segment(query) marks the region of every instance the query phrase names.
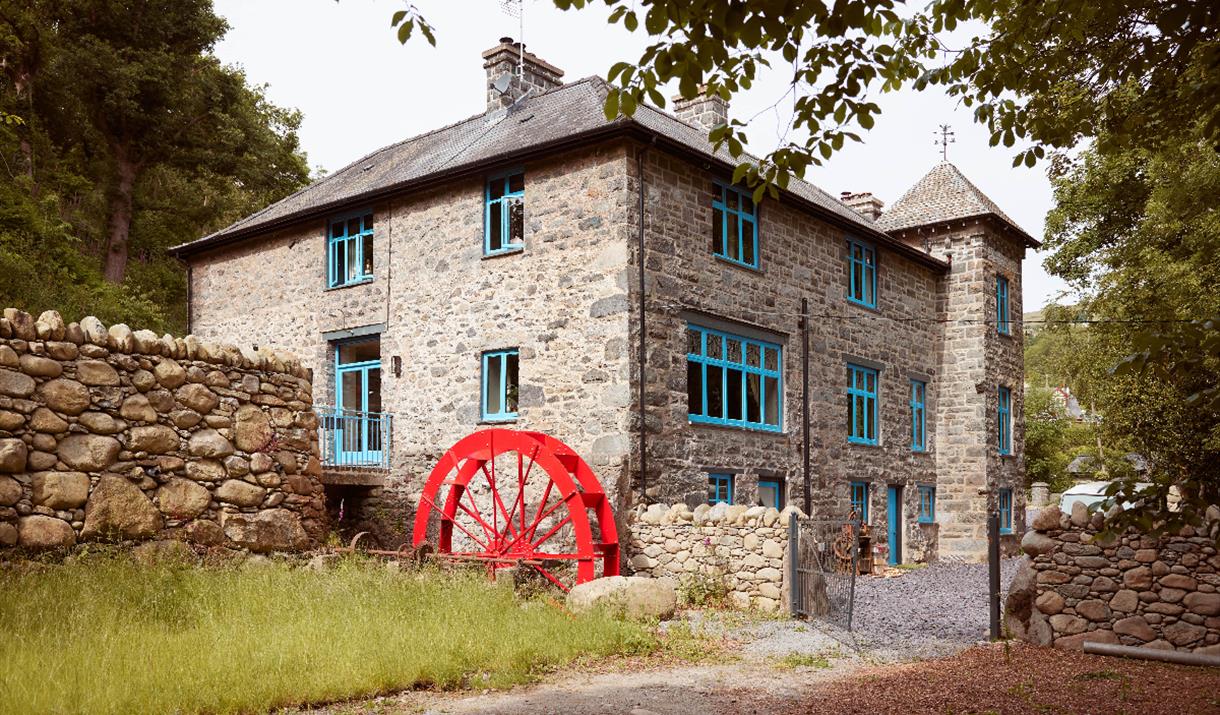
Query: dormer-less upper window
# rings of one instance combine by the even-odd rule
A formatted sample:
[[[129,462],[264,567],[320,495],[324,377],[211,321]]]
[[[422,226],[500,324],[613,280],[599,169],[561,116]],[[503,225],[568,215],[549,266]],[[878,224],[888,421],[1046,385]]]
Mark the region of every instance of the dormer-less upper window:
[[[329,223],[327,247],[328,273],[328,287],[334,288],[368,281],[373,279],[374,251],[374,216],[371,210],[334,218]]]
[[[751,193],[715,182],[713,202],[712,241],[714,255],[735,263],[754,268],[759,267],[757,206],[753,201]]]
[[[485,226],[484,255],[493,255],[522,250],[524,246],[524,173],[518,170],[512,173],[498,175],[488,179],[485,192]]]
[[[870,308],[875,308],[877,304],[876,250],[873,246],[858,240],[848,239],[847,243],[849,267],[849,283],[847,297],[849,301]]]

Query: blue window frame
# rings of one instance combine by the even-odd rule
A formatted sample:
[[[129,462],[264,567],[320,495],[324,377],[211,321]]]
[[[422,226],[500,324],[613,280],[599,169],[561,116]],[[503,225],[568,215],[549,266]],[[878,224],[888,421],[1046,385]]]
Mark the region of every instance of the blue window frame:
[[[485,220],[484,255],[495,255],[522,250],[524,246],[524,198],[525,182],[523,170],[518,169],[512,171],[494,175],[487,180],[485,190]]]
[[[1000,455],[1011,455],[1012,443],[1012,417],[1011,390],[1004,386],[999,386],[997,393],[997,450]]]
[[[368,281],[373,278],[374,246],[374,216],[372,211],[365,210],[333,218],[329,221],[327,237],[327,287],[334,288]]]
[[[1012,527],[1012,488],[1001,488],[998,493],[999,530],[1001,534],[1011,534],[1013,530]]]
[[[877,403],[879,374],[876,369],[849,364],[847,368],[848,380],[848,422],[849,430],[848,439],[849,443],[874,445],[878,444]]]
[[[847,299],[851,302],[871,308],[875,308],[877,304],[877,272],[876,251],[874,247],[864,242],[849,238],[847,242],[849,269],[849,284]]]
[[[722,425],[777,432],[782,431],[782,349],[780,345],[690,324],[687,329],[688,409],[690,422]]]
[[[759,266],[757,205],[753,201],[751,193],[717,182],[714,186],[712,233],[714,255],[735,263],[754,268]]]
[[[712,473],[708,475],[708,503],[713,505],[721,502],[732,505],[734,489],[734,475],[729,473]]]
[[[935,523],[936,486],[928,485],[918,485],[919,508],[918,517],[918,523]]]
[[[869,483],[861,481],[852,481],[850,484],[850,498],[851,508],[862,523],[867,523],[869,518],[869,505],[870,487]]]
[[[485,352],[482,356],[481,399],[481,413],[483,421],[514,421],[518,416],[519,371],[518,367],[519,353],[517,348]]]
[[[1005,335],[1011,334],[1011,326],[1009,294],[1009,282],[1007,278],[1002,275],[997,274],[996,279],[996,309],[997,329],[998,333]]]
[[[382,427],[380,338],[364,338],[334,344],[336,411],[330,418],[334,423],[334,431],[336,463],[342,465],[377,464],[381,459],[383,431]]]
[[[758,495],[759,501],[762,506],[771,507],[778,509],[783,509],[784,496],[783,483],[780,479],[767,478],[769,479],[759,479],[758,484]]]
[[[911,384],[910,406],[912,427],[911,444],[912,451],[923,453],[926,449],[926,382],[912,379]]]

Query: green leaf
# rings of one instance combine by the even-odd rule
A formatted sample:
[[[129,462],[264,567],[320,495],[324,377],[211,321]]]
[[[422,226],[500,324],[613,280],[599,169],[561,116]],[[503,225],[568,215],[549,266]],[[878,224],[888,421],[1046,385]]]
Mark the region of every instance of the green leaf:
[[[607,120],[613,121],[619,114],[619,89],[609,89],[604,105],[604,114]]]

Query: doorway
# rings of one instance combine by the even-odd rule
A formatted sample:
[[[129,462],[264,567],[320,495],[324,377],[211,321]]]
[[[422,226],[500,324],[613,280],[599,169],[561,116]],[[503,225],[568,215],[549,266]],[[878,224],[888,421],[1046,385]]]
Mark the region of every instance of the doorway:
[[[887,489],[887,525],[888,549],[887,564],[892,565],[897,565],[901,563],[902,541],[902,520],[903,512],[902,505],[903,485],[889,485]]]

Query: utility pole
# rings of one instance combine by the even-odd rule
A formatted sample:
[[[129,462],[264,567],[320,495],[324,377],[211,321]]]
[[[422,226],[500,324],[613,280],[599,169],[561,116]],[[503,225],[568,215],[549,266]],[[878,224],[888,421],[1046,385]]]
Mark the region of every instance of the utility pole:
[[[802,298],[801,315],[800,323],[802,336],[802,427],[803,449],[803,485],[804,511],[808,516],[811,512],[811,463],[810,459],[811,443],[809,396],[810,367],[809,354],[809,321],[808,298]]]

